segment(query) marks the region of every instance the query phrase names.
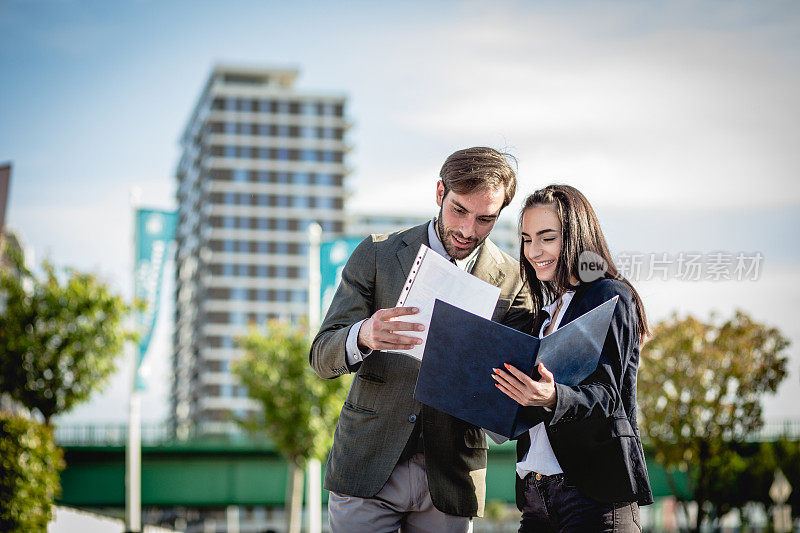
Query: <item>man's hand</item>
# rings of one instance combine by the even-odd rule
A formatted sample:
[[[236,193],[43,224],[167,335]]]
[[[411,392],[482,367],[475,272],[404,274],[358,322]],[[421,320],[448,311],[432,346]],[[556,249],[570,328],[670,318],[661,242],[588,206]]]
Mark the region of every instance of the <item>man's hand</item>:
[[[408,307],[395,307],[376,311],[369,319],[362,323],[358,335],[358,347],[363,351],[368,349],[375,350],[399,350],[410,349],[415,345],[421,344],[423,340],[417,337],[397,334],[396,331],[421,331],[425,329],[423,324],[393,320],[389,320],[396,317],[414,314],[419,312],[418,308]]]
[[[506,363],[504,365],[509,372],[494,368],[493,378],[497,381],[496,386],[505,394],[523,406],[539,406],[551,408],[556,404],[556,393],[553,375],[541,362],[537,367],[542,379],[537,381],[514,367]]]

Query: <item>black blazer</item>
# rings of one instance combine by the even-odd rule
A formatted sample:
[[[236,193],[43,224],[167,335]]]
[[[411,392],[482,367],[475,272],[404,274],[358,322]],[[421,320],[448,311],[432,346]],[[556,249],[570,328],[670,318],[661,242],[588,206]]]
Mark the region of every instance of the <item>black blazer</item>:
[[[639,332],[636,307],[629,287],[620,280],[603,279],[588,283],[581,283],[564,313],[560,327],[615,296],[619,297],[596,371],[575,388],[556,383],[556,405],[549,412],[540,407],[523,407],[520,412],[534,422],[543,421],[555,455],[568,479],[585,495],[600,502],[637,502],[641,505],[654,503],[636,418],[636,381],[639,362]],[[517,438],[517,460],[521,460],[530,447],[530,436],[527,431]],[[516,475],[517,506],[521,509],[524,499],[522,480]],[[544,319],[541,315],[532,333],[537,336]]]

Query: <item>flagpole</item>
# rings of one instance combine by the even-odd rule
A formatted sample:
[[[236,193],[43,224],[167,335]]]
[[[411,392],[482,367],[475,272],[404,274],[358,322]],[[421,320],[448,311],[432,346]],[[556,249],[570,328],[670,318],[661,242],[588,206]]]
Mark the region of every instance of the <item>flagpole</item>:
[[[309,225],[308,231],[309,243],[309,270],[308,274],[309,284],[308,292],[309,312],[309,335],[313,338],[320,325],[321,289],[320,254],[320,248],[322,232],[321,226],[314,222]],[[321,533],[321,512],[322,508],[321,495],[321,467],[319,459],[313,458],[308,461],[307,470],[306,498],[308,511],[308,533]]]
[[[141,533],[141,394],[137,386],[138,362],[139,362],[138,345],[129,346],[131,370],[131,377],[129,403],[129,415],[126,452],[126,508],[125,517],[126,533]],[[136,247],[137,223],[136,211],[139,204],[140,191],[135,188],[131,190],[130,201],[134,217],[134,251]],[[135,298],[136,271],[136,258],[134,253],[133,265],[134,291]]]

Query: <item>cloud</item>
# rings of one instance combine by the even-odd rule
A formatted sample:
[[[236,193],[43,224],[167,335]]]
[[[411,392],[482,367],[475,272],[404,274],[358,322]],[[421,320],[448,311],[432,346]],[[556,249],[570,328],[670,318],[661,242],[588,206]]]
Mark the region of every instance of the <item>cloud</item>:
[[[800,109],[794,104],[800,83],[800,53],[790,40],[797,26],[796,9],[784,17],[764,17],[737,4],[697,17],[693,3],[669,10],[666,20],[657,23],[658,13],[650,13],[644,28],[636,27],[643,16],[641,8],[625,4],[610,4],[578,14],[577,10],[536,10],[518,4],[512,9],[468,14],[415,36],[411,56],[419,60],[414,64],[400,64],[393,75],[405,89],[392,94],[394,110],[388,119],[407,132],[404,139],[464,146],[481,139],[508,139],[519,151],[521,178],[538,186],[554,180],[570,182],[584,189],[595,201],[621,206],[632,204],[731,207],[761,205],[790,205],[800,200],[800,183],[795,178],[800,156],[793,143],[800,133]],[[390,179],[413,184],[403,164],[386,170]],[[364,152],[365,168],[371,168],[370,154]],[[372,190],[364,187],[363,194],[374,195]]]

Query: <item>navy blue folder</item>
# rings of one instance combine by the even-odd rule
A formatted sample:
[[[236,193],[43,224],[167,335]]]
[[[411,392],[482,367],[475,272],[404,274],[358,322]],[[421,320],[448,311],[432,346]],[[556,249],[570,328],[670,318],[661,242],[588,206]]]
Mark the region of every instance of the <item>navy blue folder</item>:
[[[537,364],[541,362],[553,373],[556,382],[570,386],[576,385],[595,372],[618,297],[614,297],[547,336],[540,339],[470,313],[440,300],[435,303],[414,395],[418,401],[507,438],[513,438],[530,429],[531,425],[518,417],[520,405],[495,387],[495,380],[491,377],[493,368],[503,368],[503,363],[508,363],[538,380]]]

